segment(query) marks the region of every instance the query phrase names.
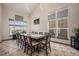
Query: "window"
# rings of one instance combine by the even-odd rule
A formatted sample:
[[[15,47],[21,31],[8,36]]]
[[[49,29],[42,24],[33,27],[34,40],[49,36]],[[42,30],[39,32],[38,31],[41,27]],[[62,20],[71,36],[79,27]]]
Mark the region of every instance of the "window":
[[[68,15],[68,9],[60,11],[57,12],[57,18],[67,17]]]
[[[68,39],[68,17],[67,19],[68,15],[68,9],[64,9],[62,10],[57,12],[57,18],[58,22],[57,20],[58,24],[58,34],[57,38],[62,39]]]
[[[55,38],[56,33],[56,29],[50,29],[49,31],[51,35],[51,37]]]
[[[56,38],[63,39],[67,39],[67,29],[59,29],[58,32],[58,37]]]
[[[34,20],[34,24],[39,24],[40,22],[39,18]]]
[[[49,28],[56,28],[56,20],[51,20],[53,21],[49,21]]]
[[[12,35],[12,32],[17,31],[24,31],[25,30],[26,32],[27,22],[28,21],[23,21],[23,17],[21,16],[19,16],[15,15],[15,20],[13,19],[9,19],[9,34]],[[17,18],[18,17],[20,18]]]
[[[10,35],[12,35],[12,33],[14,30],[14,26],[9,26],[9,29],[10,33],[9,31]]]
[[[60,19],[62,20],[58,20],[58,28],[67,28],[68,27],[67,20],[68,19]]]
[[[14,19],[9,19],[9,34],[12,35],[12,33],[14,30]]]
[[[52,36],[53,38],[66,39],[68,38],[68,8],[64,8],[62,9],[58,9],[52,13],[51,11],[51,14],[48,14],[49,26],[49,32],[52,33],[53,33]]]
[[[48,20],[55,19],[56,18],[56,14],[54,13],[49,15],[48,16]]]

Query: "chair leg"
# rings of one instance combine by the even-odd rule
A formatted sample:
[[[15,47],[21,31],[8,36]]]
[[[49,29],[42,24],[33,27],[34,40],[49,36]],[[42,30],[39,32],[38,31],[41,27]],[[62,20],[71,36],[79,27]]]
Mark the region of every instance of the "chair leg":
[[[24,46],[24,52],[26,52],[26,43]]]
[[[28,46],[27,48],[27,55],[28,53]]]
[[[31,57],[32,55],[32,48],[31,50]]]
[[[23,49],[23,45],[24,47],[23,42],[22,40],[22,44],[20,45],[22,45],[22,49]]]
[[[48,56],[47,48],[47,44],[46,47],[46,56]]]
[[[39,54],[39,45],[37,45],[37,50]]]
[[[51,46],[50,48],[50,53],[51,51]]]
[[[51,49],[50,44],[49,42],[49,47],[51,53]]]
[[[32,45],[31,47],[31,57],[32,55]]]
[[[20,48],[22,48],[21,43],[19,44],[20,46]]]
[[[39,49],[41,52],[41,44],[39,45],[40,49]]]

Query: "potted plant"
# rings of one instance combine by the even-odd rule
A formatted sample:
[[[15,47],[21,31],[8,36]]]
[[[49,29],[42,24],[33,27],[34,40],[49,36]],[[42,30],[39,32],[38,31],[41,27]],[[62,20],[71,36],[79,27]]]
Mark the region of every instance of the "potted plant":
[[[79,38],[79,27],[75,27],[77,28],[74,28],[74,32],[77,38],[78,36]]]

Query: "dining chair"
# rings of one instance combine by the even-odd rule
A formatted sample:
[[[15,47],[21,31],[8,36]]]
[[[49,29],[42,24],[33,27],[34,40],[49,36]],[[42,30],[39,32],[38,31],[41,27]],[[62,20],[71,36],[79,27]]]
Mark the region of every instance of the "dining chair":
[[[34,31],[32,31],[32,34],[34,34]]]
[[[30,50],[30,54],[32,57],[32,55],[36,50],[37,48],[38,50],[39,43],[35,41],[34,40],[33,38],[29,36],[28,38],[28,42],[27,51],[27,55],[29,50]]]
[[[38,34],[38,32],[33,32],[36,34]]]
[[[43,32],[39,32],[40,35],[43,35]]]
[[[23,40],[23,35],[20,34],[20,40],[19,38],[20,42],[20,48],[23,49],[23,42],[24,38]]]
[[[44,38],[42,42],[41,40],[41,49],[44,49],[46,51],[46,55],[48,55],[48,50],[49,48],[51,53],[51,51],[50,40],[51,36],[47,35],[46,34]]]
[[[49,33],[47,32],[45,32],[44,35],[49,35]]]
[[[19,47],[20,47],[20,33],[16,33],[16,42]]]
[[[25,53],[28,46],[28,39],[27,41],[28,37],[27,36],[23,36],[24,37],[23,48],[24,46],[24,51]]]

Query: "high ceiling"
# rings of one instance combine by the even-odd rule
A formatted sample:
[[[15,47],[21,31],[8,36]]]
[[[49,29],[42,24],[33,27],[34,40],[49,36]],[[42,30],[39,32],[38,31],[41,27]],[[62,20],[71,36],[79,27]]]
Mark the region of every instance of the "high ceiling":
[[[40,4],[38,3],[6,3],[2,4],[6,7],[7,7],[15,11],[16,11],[26,14],[31,14],[35,8]]]

